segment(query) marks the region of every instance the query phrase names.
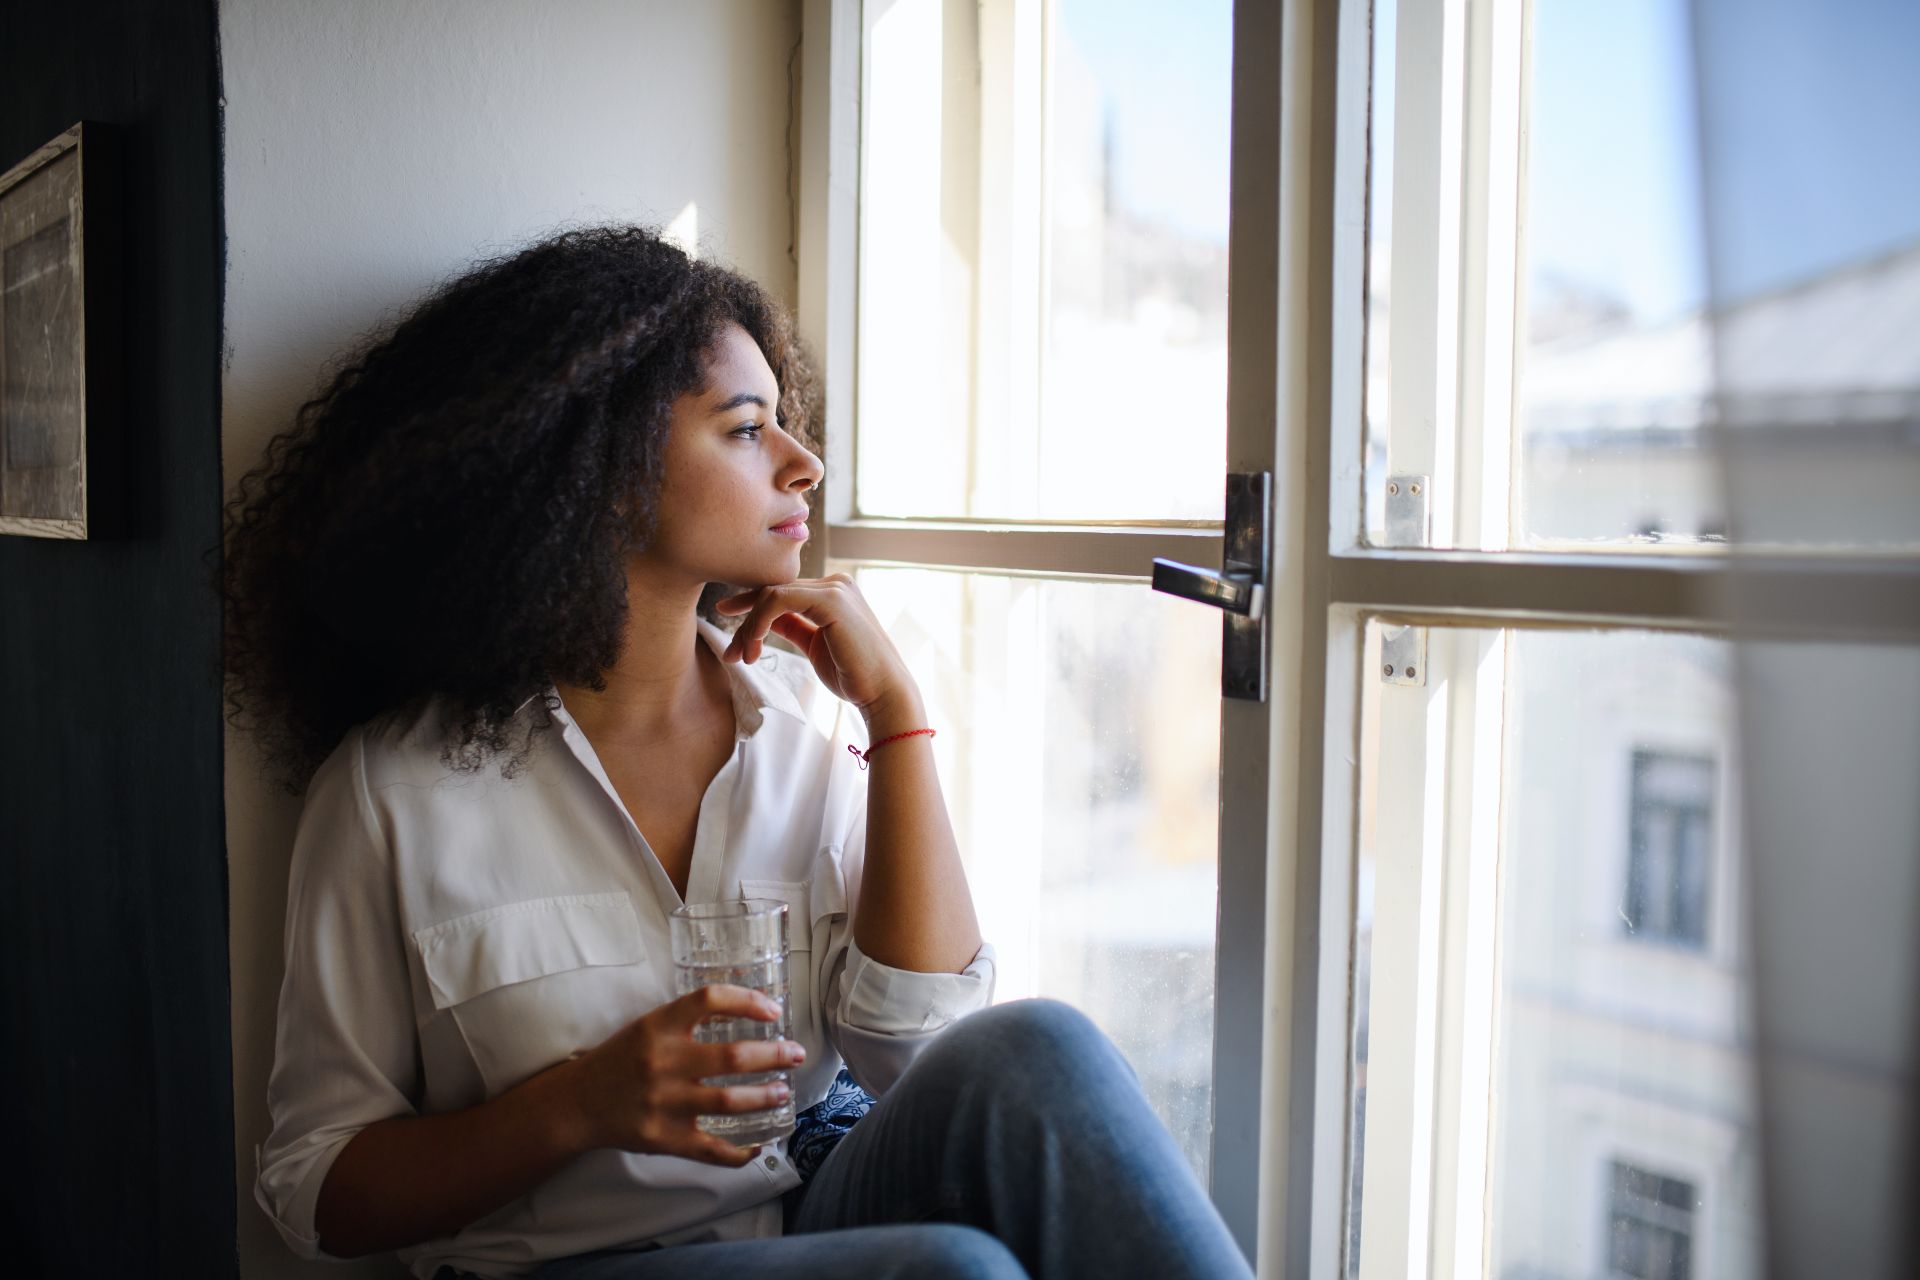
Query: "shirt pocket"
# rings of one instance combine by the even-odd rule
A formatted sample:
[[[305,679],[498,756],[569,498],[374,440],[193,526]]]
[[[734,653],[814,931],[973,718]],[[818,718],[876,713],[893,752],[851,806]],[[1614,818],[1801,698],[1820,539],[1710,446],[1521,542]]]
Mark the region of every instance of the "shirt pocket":
[[[664,1001],[658,977],[647,963],[638,917],[626,891],[539,898],[499,905],[417,930],[412,934],[435,1009],[453,1017],[491,1097],[572,1054],[595,1047],[628,1022]]]

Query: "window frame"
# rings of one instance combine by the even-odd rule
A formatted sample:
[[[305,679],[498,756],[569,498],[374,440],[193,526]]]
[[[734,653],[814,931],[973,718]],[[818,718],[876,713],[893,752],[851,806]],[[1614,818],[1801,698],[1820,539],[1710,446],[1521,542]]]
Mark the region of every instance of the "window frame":
[[[1366,545],[1362,459],[1372,0],[1235,0],[1233,47],[1229,459],[1234,470],[1271,470],[1277,520],[1268,570],[1270,691],[1264,708],[1223,703],[1215,1105],[1238,1107],[1234,1125],[1215,1125],[1214,1197],[1243,1242],[1257,1241],[1258,1274],[1336,1278],[1344,1263],[1353,911],[1365,627],[1374,620],[1435,626],[1655,629],[1752,638],[1879,642],[1920,639],[1920,556],[1862,551],[1603,554],[1383,548]],[[818,358],[828,424],[822,529],[807,549],[804,572],[819,574],[831,559],[1145,582],[1153,556],[1218,564],[1222,535],[1208,525],[1071,525],[861,518],[853,504],[862,0],[803,0],[795,248],[798,329]],[[1488,39],[1503,38],[1488,13],[1526,0],[1443,0]],[[1487,493],[1485,529],[1504,526],[1501,495]]]

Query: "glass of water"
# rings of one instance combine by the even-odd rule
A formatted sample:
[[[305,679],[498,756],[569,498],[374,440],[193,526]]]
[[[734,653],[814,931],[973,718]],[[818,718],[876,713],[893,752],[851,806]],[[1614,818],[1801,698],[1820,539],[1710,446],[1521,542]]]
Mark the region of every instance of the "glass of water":
[[[773,1023],[742,1017],[710,1018],[694,1026],[694,1039],[702,1043],[786,1039],[789,1033],[788,987],[788,907],[782,900],[750,899],[684,905],[672,913],[670,923],[676,994],[681,996],[707,985],[730,984],[749,988],[777,1002],[782,1013]],[[763,1111],[697,1116],[698,1128],[741,1146],[754,1146],[789,1135],[794,1127],[794,1108],[790,1099]],[[706,1078],[702,1083],[717,1086],[788,1084],[788,1072],[781,1070]]]

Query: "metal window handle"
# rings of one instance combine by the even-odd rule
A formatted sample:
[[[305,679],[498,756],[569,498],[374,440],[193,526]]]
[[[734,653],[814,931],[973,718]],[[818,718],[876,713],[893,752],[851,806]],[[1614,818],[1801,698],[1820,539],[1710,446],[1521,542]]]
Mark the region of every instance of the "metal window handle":
[[[1267,679],[1267,638],[1264,614],[1265,586],[1272,519],[1272,485],[1270,472],[1234,472],[1226,477],[1225,521],[1223,527],[1223,568],[1218,571],[1158,558],[1153,561],[1152,589],[1222,609],[1222,694],[1228,698],[1265,702]]]
[[[1152,586],[1154,590],[1217,607],[1227,612],[1258,620],[1263,613],[1264,589],[1248,568],[1229,562],[1225,571],[1217,571],[1156,557],[1153,563]]]

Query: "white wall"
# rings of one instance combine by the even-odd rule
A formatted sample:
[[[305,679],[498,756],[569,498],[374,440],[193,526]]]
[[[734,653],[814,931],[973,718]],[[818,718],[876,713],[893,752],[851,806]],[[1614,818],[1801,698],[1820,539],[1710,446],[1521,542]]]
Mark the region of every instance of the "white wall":
[[[327,358],[460,266],[564,225],[616,220],[696,226],[701,255],[726,261],[792,301],[787,174],[788,60],[798,33],[797,4],[780,0],[220,0],[227,252],[223,397],[223,467],[230,488],[310,393]],[[299,806],[264,785],[252,743],[229,735],[226,772],[240,1264],[243,1276],[397,1274],[397,1264],[321,1268],[296,1262],[252,1200],[253,1147],[265,1137],[288,855]]]

